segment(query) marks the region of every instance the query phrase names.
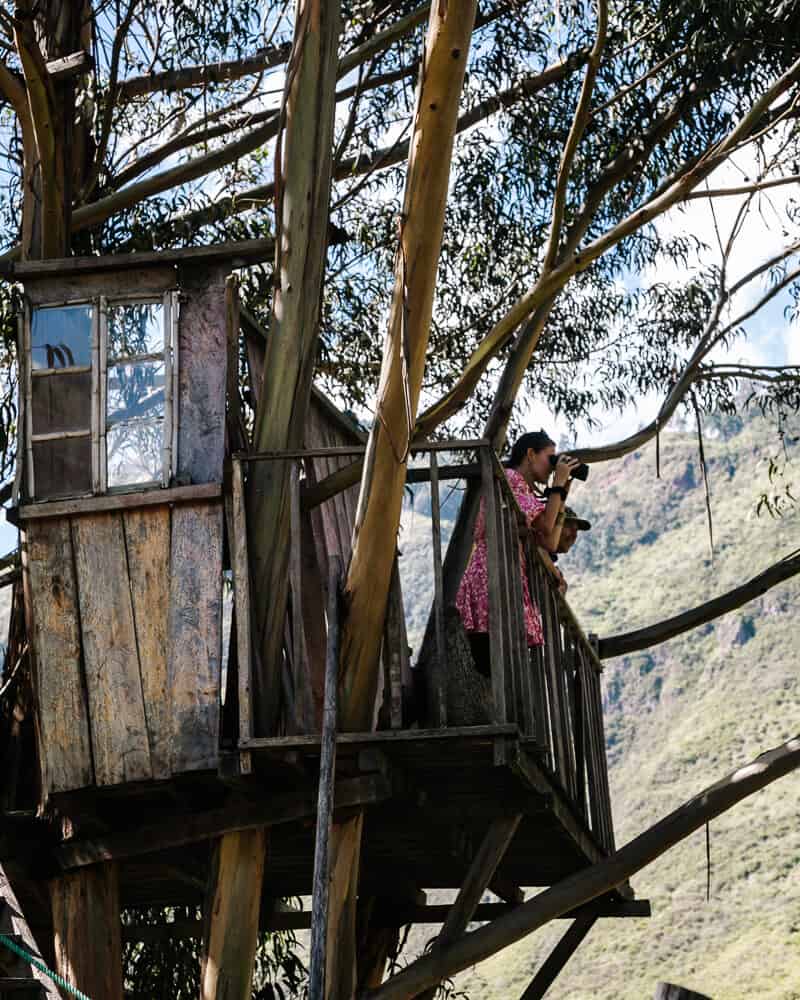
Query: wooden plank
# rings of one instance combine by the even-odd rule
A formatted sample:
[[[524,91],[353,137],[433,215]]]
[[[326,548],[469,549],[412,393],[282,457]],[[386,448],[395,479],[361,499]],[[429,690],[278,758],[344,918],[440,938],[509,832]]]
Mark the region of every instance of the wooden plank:
[[[511,511],[507,511],[505,518],[506,549],[508,554],[508,573],[510,597],[510,636],[513,655],[513,676],[514,716],[525,734],[532,733],[532,722],[528,705],[526,711],[527,661],[527,633],[524,613],[519,532],[519,527]]]
[[[587,915],[576,919],[559,941],[547,958],[538,969],[530,984],[521,996],[520,1000],[539,1000],[543,997],[592,928],[597,918],[591,915]]]
[[[111,493],[103,496],[78,498],[58,501],[48,501],[20,506],[17,511],[17,516],[20,521],[29,521],[68,516],[72,517],[106,511],[128,510],[157,505],[185,503],[222,498],[222,486],[220,482],[215,482],[163,489],[157,488],[126,493]]]
[[[119,883],[117,865],[108,864],[55,878],[50,884],[57,972],[72,985],[91,997],[106,1000],[123,1000]]]
[[[403,687],[404,671],[410,669],[401,584],[397,557],[393,565],[386,619],[386,637],[389,671],[390,708],[389,713],[391,729],[400,730],[403,724]]]
[[[100,296],[157,297],[177,285],[174,267],[145,267],[141,265],[123,277],[112,272],[91,274],[77,273],[49,273],[25,278],[25,293],[32,305],[58,305],[81,300],[85,301]],[[96,258],[77,257],[69,259],[73,262],[92,260]]]
[[[294,463],[290,473],[290,548],[289,563],[292,637],[292,656],[297,717],[302,731],[311,732],[314,728],[314,713],[310,666],[306,655],[302,600],[303,585],[302,580],[301,524],[300,513],[300,463]]]
[[[331,560],[328,584],[328,638],[327,642],[323,716],[313,875],[312,915],[308,995],[310,1000],[324,1000],[328,917],[328,899],[330,880],[330,862],[329,843],[332,823],[336,762],[337,699],[339,658],[340,624],[339,589],[341,584],[342,562],[337,556]],[[299,517],[299,495],[297,512]]]
[[[173,510],[170,562],[169,663],[169,687],[172,706],[172,747],[171,768],[174,773],[190,770],[216,768],[218,758],[222,615],[222,508],[220,504],[206,505],[184,505]]]
[[[178,334],[178,455],[173,457],[179,480],[183,478],[192,483],[221,482],[225,449],[226,374],[227,368],[227,335],[225,289],[225,271],[218,269],[180,267],[181,286],[187,292],[186,299],[181,305]]]
[[[162,779],[170,776],[171,705],[167,665],[169,592],[170,510],[165,506],[124,512],[123,520],[136,639],[153,778]]]
[[[79,275],[154,267],[173,272],[175,265],[190,263],[222,266],[230,270],[250,263],[271,259],[274,253],[274,241],[270,238],[221,243],[198,247],[190,247],[173,250],[150,251],[97,256],[89,256],[3,263],[2,273],[10,273],[27,280],[58,275]]]
[[[232,464],[232,513],[233,529],[231,536],[236,624],[238,680],[239,726],[239,740],[247,740],[253,735],[252,722],[252,624],[249,563],[242,463],[235,460]]]
[[[42,776],[45,795],[92,785],[93,780],[88,705],[86,701],[82,665],[79,613],[69,523],[53,521],[31,524],[23,535],[22,548],[23,573],[26,580],[26,602],[32,611],[34,664]]]
[[[501,584],[500,549],[497,527],[497,508],[494,481],[494,472],[490,457],[486,449],[481,449],[480,456],[482,475],[482,493],[486,526],[489,614],[491,677],[495,719],[496,724],[504,724],[508,718],[505,691],[505,666],[507,655],[504,632]]]
[[[118,514],[101,513],[73,520],[71,524],[75,557],[95,777],[96,785],[109,785],[152,778],[151,762],[122,517]]]
[[[54,81],[61,81],[79,75],[87,73],[93,65],[93,59],[85,50],[79,50],[69,55],[46,62],[46,69],[49,77]]]
[[[515,723],[465,727],[450,727],[446,729],[417,729],[337,734],[337,745],[347,745],[414,742],[458,740],[470,738],[489,741],[497,737],[514,737],[519,735],[519,729]],[[288,750],[319,747],[321,739],[320,734],[311,734],[302,736],[255,738],[243,745],[245,749]]]
[[[447,678],[447,656],[444,620],[440,503],[437,457],[433,451],[430,455],[430,488],[433,572],[434,584],[433,615],[436,649],[436,671],[433,680],[435,687],[435,696],[433,700],[434,712],[433,724],[444,728],[447,724],[447,705],[446,700]]]
[[[201,973],[200,1000],[236,1000],[251,996],[253,969],[258,938],[260,907],[267,849],[267,830],[257,829],[226,834],[214,848],[204,909],[204,928]]]
[[[102,836],[66,842],[54,850],[55,859],[62,870],[69,870],[108,861],[142,856],[153,852],[200,842],[239,830],[249,830],[313,818],[317,808],[317,797],[314,789],[306,788],[297,791],[231,803],[223,808],[192,814],[183,813],[176,817],[126,830],[109,833]],[[390,783],[382,774],[372,774],[339,781],[335,788],[334,810],[362,807],[385,800],[391,793]]]

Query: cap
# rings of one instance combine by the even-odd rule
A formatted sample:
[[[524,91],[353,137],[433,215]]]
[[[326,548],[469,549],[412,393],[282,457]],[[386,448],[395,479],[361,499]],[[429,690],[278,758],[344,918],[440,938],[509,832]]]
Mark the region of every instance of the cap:
[[[565,516],[565,521],[571,521],[576,524],[578,530],[587,531],[591,529],[590,521],[580,518],[572,508],[565,506],[564,510]]]

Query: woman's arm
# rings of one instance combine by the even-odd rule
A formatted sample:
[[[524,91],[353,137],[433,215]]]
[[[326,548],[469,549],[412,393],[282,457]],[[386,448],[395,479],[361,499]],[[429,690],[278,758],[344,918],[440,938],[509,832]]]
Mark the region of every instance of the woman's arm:
[[[560,539],[561,529],[563,522],[563,508],[568,490],[568,482],[573,468],[579,464],[578,460],[565,455],[561,455],[554,471],[552,489],[547,498],[545,508],[534,520],[532,528],[537,537],[537,541],[550,552],[554,552],[557,548]]]

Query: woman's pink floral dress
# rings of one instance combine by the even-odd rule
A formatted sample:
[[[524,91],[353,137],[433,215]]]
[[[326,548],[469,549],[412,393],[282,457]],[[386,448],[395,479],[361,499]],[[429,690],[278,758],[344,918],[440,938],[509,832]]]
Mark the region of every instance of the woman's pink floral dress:
[[[482,500],[474,534],[474,545],[470,560],[461,582],[456,600],[456,605],[467,632],[489,632],[488,576],[486,528],[484,504]],[[520,545],[520,565],[527,641],[529,646],[544,646],[543,630],[540,612],[530,595],[523,549]],[[520,508],[525,515],[529,526],[533,525],[534,519],[545,509],[545,501],[535,495],[521,474],[515,470],[507,469],[506,475]]]

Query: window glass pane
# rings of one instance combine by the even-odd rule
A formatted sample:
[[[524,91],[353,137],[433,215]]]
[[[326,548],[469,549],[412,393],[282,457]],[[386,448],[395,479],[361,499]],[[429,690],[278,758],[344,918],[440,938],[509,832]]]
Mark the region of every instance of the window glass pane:
[[[137,355],[164,353],[164,312],[162,303],[138,303],[134,304],[109,305],[107,313],[108,351],[109,359],[129,357]]]
[[[120,364],[109,367],[107,373],[107,421],[109,425],[134,418],[164,418],[164,402],[165,370],[163,361],[150,361],[133,364]]]
[[[32,427],[34,435],[62,431],[89,430],[91,425],[91,402],[92,376],[91,372],[79,372],[53,375],[37,376],[32,379]]]
[[[87,366],[91,364],[92,318],[93,306],[81,305],[34,309],[32,314],[31,328],[32,368],[36,369]]]
[[[33,443],[34,489],[36,499],[43,499],[90,492],[92,484],[91,453],[91,437],[70,439]]]
[[[162,477],[162,450],[164,430],[164,423],[160,420],[120,422],[108,428],[106,439],[107,467],[107,482],[109,488],[113,487],[160,481]]]

